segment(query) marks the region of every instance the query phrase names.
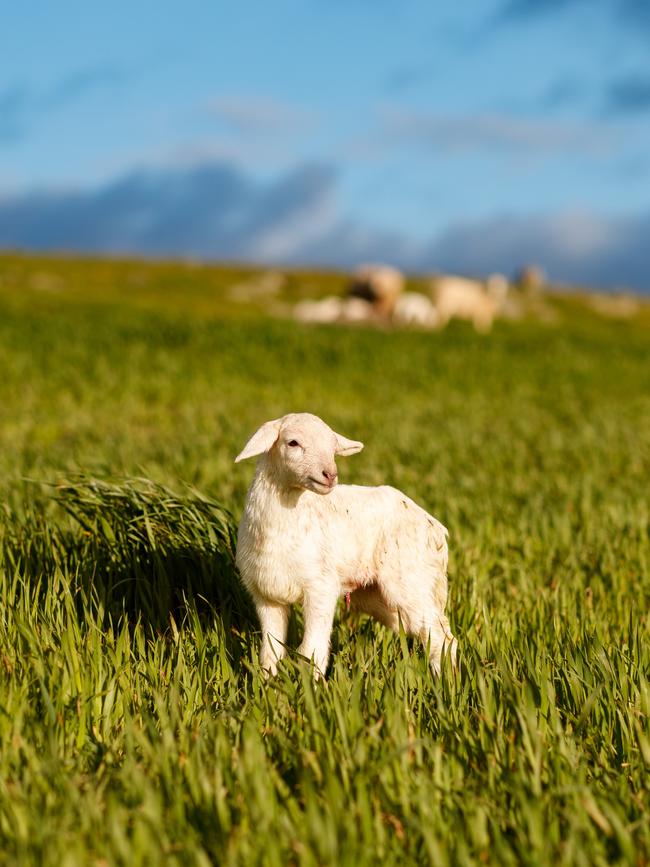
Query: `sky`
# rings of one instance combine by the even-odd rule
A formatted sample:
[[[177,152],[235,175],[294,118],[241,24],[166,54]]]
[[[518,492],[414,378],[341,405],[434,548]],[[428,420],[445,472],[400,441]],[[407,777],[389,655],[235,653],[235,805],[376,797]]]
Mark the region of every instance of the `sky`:
[[[386,261],[412,271],[452,271],[476,275],[499,271],[510,275],[525,263],[538,263],[555,282],[650,292],[650,2],[639,0],[469,0],[456,4],[414,0],[295,0],[220,2],[68,2],[46,4],[25,0],[20,4],[3,3],[0,36],[0,248],[71,250],[350,267],[362,261]]]

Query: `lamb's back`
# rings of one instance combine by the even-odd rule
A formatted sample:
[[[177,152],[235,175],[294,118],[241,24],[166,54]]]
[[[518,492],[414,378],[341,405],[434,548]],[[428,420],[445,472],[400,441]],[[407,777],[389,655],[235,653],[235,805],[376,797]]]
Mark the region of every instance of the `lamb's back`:
[[[448,559],[447,530],[437,519],[400,491],[390,486],[371,487],[340,484],[330,496],[339,515],[344,515],[346,545],[343,549],[354,553],[358,569],[368,576],[370,581],[385,581],[398,585],[405,576],[420,573],[430,575],[432,571],[446,577]]]

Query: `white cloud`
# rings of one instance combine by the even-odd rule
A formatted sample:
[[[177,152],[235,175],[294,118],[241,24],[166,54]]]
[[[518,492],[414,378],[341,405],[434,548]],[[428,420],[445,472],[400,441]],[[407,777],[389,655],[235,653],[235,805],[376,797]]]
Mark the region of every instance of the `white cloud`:
[[[229,95],[217,97],[211,100],[207,108],[209,115],[235,132],[244,135],[265,133],[282,134],[310,131],[318,122],[318,113],[313,110],[268,98]]]
[[[498,151],[528,154],[544,154],[560,152],[595,153],[608,152],[617,139],[614,132],[604,125],[592,123],[570,123],[565,121],[540,119],[493,113],[475,114],[448,114],[413,110],[387,106],[381,110],[382,133],[390,141],[404,142],[435,150],[451,152],[493,152]]]
[[[495,217],[481,221],[464,223],[451,227],[423,249],[420,258],[420,266],[483,274],[493,271],[511,272],[521,265],[532,262],[542,265],[553,281],[603,287],[628,287],[650,292],[650,263],[646,251],[650,228],[650,213],[617,217],[611,217],[575,212],[558,214]]]

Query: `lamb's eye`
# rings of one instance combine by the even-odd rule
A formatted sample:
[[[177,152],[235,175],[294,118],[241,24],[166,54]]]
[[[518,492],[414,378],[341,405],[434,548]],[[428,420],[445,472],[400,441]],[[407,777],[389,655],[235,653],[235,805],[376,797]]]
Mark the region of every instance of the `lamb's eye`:
[[[300,445],[298,441],[294,440],[292,440],[288,442],[288,446],[293,447],[297,447]]]

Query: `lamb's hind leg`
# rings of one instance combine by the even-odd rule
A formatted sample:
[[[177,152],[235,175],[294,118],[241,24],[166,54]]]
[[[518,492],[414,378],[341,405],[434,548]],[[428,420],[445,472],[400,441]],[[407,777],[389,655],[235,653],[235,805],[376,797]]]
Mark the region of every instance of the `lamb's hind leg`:
[[[430,666],[435,675],[440,675],[441,665],[443,653],[449,657],[453,670],[456,666],[457,642],[450,630],[448,618],[435,612],[429,622],[422,625],[418,632],[425,647],[428,646]]]
[[[437,608],[431,607],[423,613],[418,606],[411,606],[401,605],[398,610],[400,620],[407,634],[418,636],[428,650],[430,666],[435,675],[440,674],[443,653],[449,656],[453,667],[455,667],[457,642],[450,630],[449,622],[444,614],[440,614]]]
[[[386,626],[397,632],[401,623],[405,631],[410,635],[417,635],[429,650],[430,666],[435,674],[440,674],[443,651],[451,658],[452,667],[456,667],[456,656],[457,642],[450,630],[448,620],[444,615],[440,615],[436,609],[431,609],[424,620],[420,611],[411,609],[403,605],[392,608],[375,585],[354,591],[351,595],[351,606],[353,610],[369,614]]]

